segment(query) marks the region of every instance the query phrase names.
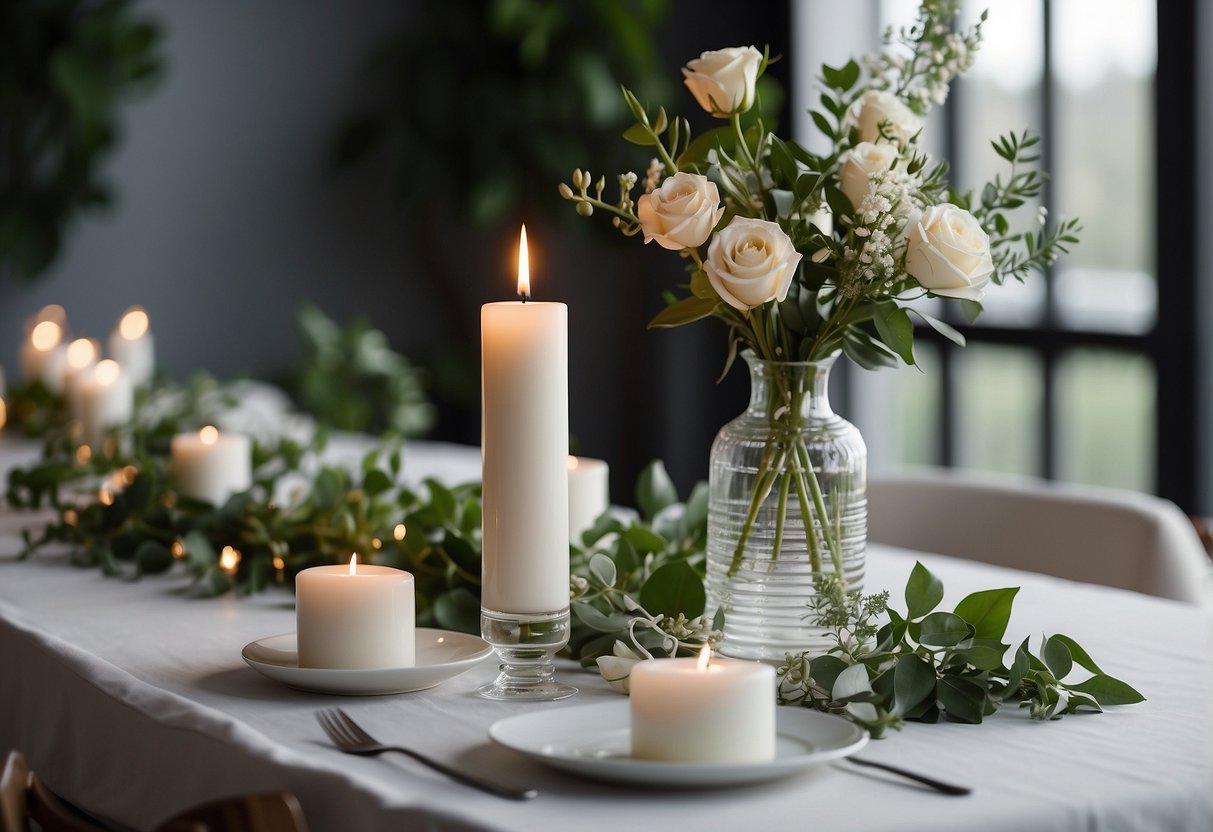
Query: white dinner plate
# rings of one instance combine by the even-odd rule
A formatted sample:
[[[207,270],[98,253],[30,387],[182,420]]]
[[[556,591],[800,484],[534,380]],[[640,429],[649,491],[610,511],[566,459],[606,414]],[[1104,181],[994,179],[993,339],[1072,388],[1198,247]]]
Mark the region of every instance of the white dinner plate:
[[[822,763],[855,753],[868,742],[867,731],[839,717],[796,707],[777,707],[777,734],[775,759],[767,762],[745,763],[689,763],[641,760],[630,757],[630,703],[624,700],[527,714],[503,719],[490,726],[490,737],[498,743],[555,768],[596,779],[649,786],[702,787],[750,783],[787,777]]]
[[[279,635],[255,641],[243,647],[242,656],[250,667],[268,677],[294,688],[315,692],[350,695],[380,695],[425,690],[468,670],[493,653],[490,644],[475,636],[457,632],[419,627],[416,631],[416,666],[410,667],[357,670],[349,669],[305,668],[299,666],[295,633]]]

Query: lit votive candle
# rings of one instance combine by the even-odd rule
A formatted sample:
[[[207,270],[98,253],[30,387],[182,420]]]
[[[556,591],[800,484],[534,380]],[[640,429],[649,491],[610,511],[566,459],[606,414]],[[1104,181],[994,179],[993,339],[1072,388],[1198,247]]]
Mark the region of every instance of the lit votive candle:
[[[7,422],[7,418],[6,391],[4,369],[0,366],[0,430],[3,430]]]
[[[584,532],[591,528],[596,519],[609,508],[609,467],[605,461],[582,457],[568,456],[568,475],[569,523],[570,541],[579,545]]]
[[[77,420],[80,426],[83,443],[99,451],[103,448],[106,432],[127,422],[133,417],[134,404],[133,389],[124,377],[120,366],[113,360],[107,359],[80,373],[75,384],[75,394],[77,406]]]
[[[634,664],[630,676],[631,750],[633,758],[665,761],[731,763],[770,761],[775,755],[775,668],[761,663],[711,658],[706,646],[698,658],[653,659]]]
[[[81,338],[73,341],[68,345],[66,352],[66,360],[63,378],[63,387],[69,415],[74,420],[80,420],[80,409],[78,393],[79,380],[84,373],[95,365],[99,356],[99,344],[93,339]]]
[[[30,331],[29,336],[22,345],[21,358],[22,377],[27,384],[39,380],[53,393],[58,394],[62,392],[64,367],[66,362],[66,348],[62,342],[64,328],[56,321],[42,320],[35,324]]]
[[[415,665],[415,613],[414,580],[410,573],[389,567],[358,564],[355,554],[348,565],[314,567],[301,571],[296,578],[296,605],[298,654],[300,667],[358,669],[411,667]]]
[[[234,494],[248,490],[252,485],[252,458],[250,437],[242,434],[218,431],[214,426],[206,426],[199,431],[174,435],[170,442],[172,476],[179,494],[221,506]]]
[[[140,306],[132,306],[126,310],[109,339],[109,352],[125,369],[135,387],[142,387],[151,381],[155,370],[154,341],[150,328],[150,320],[146,311]]]

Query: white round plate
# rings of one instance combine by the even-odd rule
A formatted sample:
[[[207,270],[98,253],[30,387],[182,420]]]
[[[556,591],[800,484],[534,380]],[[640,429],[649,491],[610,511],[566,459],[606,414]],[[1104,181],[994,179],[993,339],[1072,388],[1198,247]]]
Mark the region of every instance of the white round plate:
[[[490,726],[490,737],[496,742],[553,767],[595,779],[650,786],[703,787],[751,783],[787,777],[824,762],[854,754],[868,742],[868,732],[842,718],[802,708],[777,707],[776,757],[769,762],[743,763],[690,763],[640,760],[630,757],[630,709],[627,700],[532,713],[503,719]]]
[[[412,667],[357,670],[351,669],[305,668],[299,666],[295,633],[290,633],[254,641],[243,648],[242,657],[250,667],[268,677],[294,688],[314,692],[350,695],[380,695],[425,690],[468,670],[492,654],[492,648],[482,639],[468,634],[429,628],[417,628],[416,633],[416,665]]]

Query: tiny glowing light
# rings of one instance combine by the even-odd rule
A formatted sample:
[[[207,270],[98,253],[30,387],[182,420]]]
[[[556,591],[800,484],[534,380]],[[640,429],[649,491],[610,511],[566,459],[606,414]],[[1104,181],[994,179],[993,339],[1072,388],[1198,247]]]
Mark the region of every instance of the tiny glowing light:
[[[280,556],[274,556],[272,563],[276,570],[281,571],[285,569],[285,560]]]
[[[90,461],[92,454],[91,449],[89,445],[82,445],[77,448],[75,456],[77,463],[81,465],[85,465]]]
[[[229,545],[223,547],[219,561],[220,568],[227,574],[234,574],[241,560],[241,552]]]
[[[121,472],[121,479],[124,486],[129,487],[134,483],[138,475],[138,469],[132,465],[126,465]]]
[[[175,504],[175,499],[173,495],[165,493],[161,498],[161,504],[166,508],[172,508]]]
[[[56,304],[50,304],[42,308],[34,319],[39,322],[48,321],[56,323],[62,327],[66,324],[66,312],[63,306]]]
[[[31,342],[35,349],[45,352],[54,348],[60,343],[63,331],[61,326],[53,321],[44,320],[38,323],[31,332]]]
[[[98,493],[98,499],[103,505],[108,506],[112,505],[114,502],[114,496],[108,487],[102,487]]]
[[[700,651],[697,662],[697,670],[700,672],[705,672],[709,667],[711,656],[711,649],[710,645],[705,643]]]
[[[78,514],[76,510],[68,507],[62,514],[62,519],[65,524],[71,526],[75,526],[78,521]]]
[[[518,275],[517,290],[519,295],[525,299],[529,298],[531,293],[530,289],[529,256],[525,226],[526,225],[522,225],[520,237],[520,242],[518,260]]]
[[[80,338],[71,342],[67,350],[67,360],[70,367],[77,370],[86,368],[96,360],[97,346],[90,338]]]
[[[119,324],[119,333],[125,340],[135,340],[140,338],[148,331],[150,322],[147,312],[141,306],[131,306],[123,315]]]
[[[441,644],[445,643],[445,637],[441,637],[437,638],[436,643]]]
[[[118,380],[121,375],[121,368],[119,364],[112,359],[106,359],[101,361],[96,365],[95,376],[97,383],[103,386],[111,386]]]
[[[382,548],[382,543],[381,539],[377,538],[373,538],[371,542],[374,549],[378,550]]]
[[[353,553],[350,560],[349,569],[349,575],[353,576],[357,574],[357,554]]]
[[[395,525],[393,532],[394,540],[401,541],[405,538],[407,530],[405,525],[403,523]]]
[[[572,455],[569,455],[568,460],[568,470],[572,471],[577,469],[579,465],[579,461],[578,458]]]
[[[212,425],[208,425],[199,430],[199,438],[203,445],[213,445],[218,441],[219,435],[218,429]]]
[[[186,554],[186,550],[182,541],[180,540],[175,540],[172,544],[170,550],[173,557],[178,559],[183,558]]]
[[[6,424],[7,420],[7,406],[3,398],[0,396],[0,430],[2,430]]]

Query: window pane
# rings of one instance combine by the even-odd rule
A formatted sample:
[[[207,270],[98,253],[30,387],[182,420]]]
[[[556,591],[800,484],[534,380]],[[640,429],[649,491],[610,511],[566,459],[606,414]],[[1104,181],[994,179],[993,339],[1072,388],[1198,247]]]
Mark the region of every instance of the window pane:
[[[1041,414],[1043,403],[1043,384],[1040,359],[1027,350],[1013,347],[972,345],[955,353],[955,391],[958,464],[963,467],[1020,474],[1039,475]]]
[[[1153,133],[1153,83],[1156,61],[1156,21],[1154,0],[1067,0],[1051,3],[1055,76],[1056,208],[1062,215],[1080,215],[1084,226],[1081,244],[1058,264],[1056,296],[1059,321],[1070,328],[1139,332],[1150,329],[1156,316],[1156,289],[1153,275],[1154,241],[1153,167],[1155,159]]]
[[[978,195],[982,186],[1001,174],[1005,180],[1010,168],[994,153],[990,142],[1005,134],[1029,129],[1038,134],[1042,132],[1041,80],[1043,76],[1043,9],[1041,0],[965,0],[962,17],[965,24],[978,19],[983,9],[990,10],[977,58],[967,77],[955,84],[953,103],[958,109],[956,147],[954,157],[955,185],[962,190],[972,190]],[[1013,279],[1002,287],[992,287],[983,302],[984,310],[976,324],[1024,327],[1040,323],[1044,317],[1046,289],[1043,275],[1032,273],[1022,283]],[[1013,228],[1034,229],[1039,202],[1033,201],[1009,214]]]
[[[1150,491],[1154,489],[1155,375],[1151,361],[1143,356],[1107,350],[1083,349],[1065,355],[1059,361],[1056,375],[1058,449],[1058,474],[1061,479],[1092,484]]]
[[[855,404],[855,414],[842,413],[860,428],[868,448],[869,470],[874,472],[885,471],[908,465],[939,465],[941,455],[938,440],[939,407],[942,376],[938,348],[919,341],[914,350],[919,367],[903,367],[872,372],[857,369],[848,376]]]

